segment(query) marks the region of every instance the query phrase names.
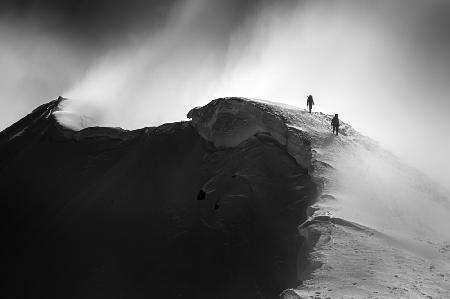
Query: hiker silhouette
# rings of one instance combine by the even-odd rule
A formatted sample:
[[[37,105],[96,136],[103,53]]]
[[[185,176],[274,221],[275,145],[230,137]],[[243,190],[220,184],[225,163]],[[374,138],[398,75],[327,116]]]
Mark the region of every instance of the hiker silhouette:
[[[314,104],[313,98],[312,95],[309,95],[307,98],[307,106],[309,109],[309,113],[311,113],[312,107]]]
[[[335,115],[332,120],[331,123],[331,124],[333,131],[333,135],[335,132],[336,136],[338,136],[339,126],[339,121],[338,114],[335,114]]]

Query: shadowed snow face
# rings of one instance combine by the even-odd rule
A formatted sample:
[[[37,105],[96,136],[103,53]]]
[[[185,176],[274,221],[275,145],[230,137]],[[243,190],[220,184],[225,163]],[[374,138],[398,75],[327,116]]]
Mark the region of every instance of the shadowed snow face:
[[[256,293],[266,298],[276,298],[283,289],[298,286],[297,263],[303,267],[304,247],[304,240],[298,239],[297,226],[306,219],[306,210],[316,196],[316,184],[279,143],[266,133],[252,136],[233,148],[217,149],[204,141],[190,124],[178,123],[132,132],[108,128],[89,128],[81,132],[71,133],[56,126],[50,115],[59,103],[55,101],[38,108],[28,117],[0,136],[0,180],[2,184],[2,207],[0,211],[5,245],[1,268],[10,274],[4,292],[13,293],[22,298],[30,294],[44,298],[57,294],[61,297],[81,297],[88,293],[103,297],[146,298],[176,297],[191,298],[252,298]]]
[[[3,107],[0,127],[6,126],[38,104],[61,94],[74,100],[64,108],[68,113],[81,114],[95,124],[135,128],[183,119],[187,111],[216,97],[229,96],[259,97],[305,107],[306,95],[313,94],[316,103],[315,110],[338,114],[364,133],[381,141],[385,145],[444,184],[448,183],[449,159],[443,158],[450,149],[450,140],[442,137],[450,127],[448,112],[450,44],[447,32],[450,8],[447,1],[334,1],[277,1],[265,0],[237,1],[204,0],[154,1],[133,0],[115,4],[102,0],[90,1],[88,5],[66,0],[63,5],[53,0],[46,0],[39,3],[23,1],[19,4],[3,0],[0,9],[0,61],[3,71],[0,77],[0,102]],[[430,147],[434,154],[438,159],[430,158]]]

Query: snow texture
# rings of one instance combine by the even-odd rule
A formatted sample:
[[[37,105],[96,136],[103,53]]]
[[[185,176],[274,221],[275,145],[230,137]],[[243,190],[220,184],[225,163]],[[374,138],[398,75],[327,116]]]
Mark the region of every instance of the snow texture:
[[[300,234],[309,241],[311,247],[309,256],[310,266],[299,265],[299,276],[305,281],[296,289],[285,290],[280,297],[285,298],[450,298],[450,198],[448,192],[414,169],[402,163],[398,158],[381,148],[377,143],[362,135],[341,120],[340,136],[332,135],[330,125],[332,116],[321,113],[311,113],[294,107],[252,99],[234,98],[223,98],[214,101],[204,107],[193,109],[188,115],[201,136],[218,146],[233,147],[258,131],[272,135],[303,167],[307,167],[320,190],[316,203],[308,209],[309,219],[298,228]]]

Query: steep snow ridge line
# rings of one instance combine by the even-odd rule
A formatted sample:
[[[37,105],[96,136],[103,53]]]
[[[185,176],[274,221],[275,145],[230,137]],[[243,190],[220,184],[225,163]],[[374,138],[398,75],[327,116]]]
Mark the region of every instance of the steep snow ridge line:
[[[301,130],[292,126],[288,126],[285,119],[280,114],[276,113],[267,105],[263,103],[248,99],[232,97],[234,98],[220,98],[213,101],[205,106],[192,109],[187,116],[192,119],[192,124],[203,138],[211,142],[217,147],[234,147],[258,133],[269,133],[276,141],[285,146],[288,152],[297,162],[300,165],[306,169],[310,169],[311,165],[311,142],[307,134]]]
[[[32,112],[11,126],[2,131],[0,135],[0,145],[25,134],[29,128],[36,124],[39,120],[49,118],[52,114],[57,108],[60,103],[59,97],[58,99],[42,105],[33,110]]]
[[[332,238],[327,230],[319,230],[317,225],[328,227],[337,226],[363,232],[369,235],[373,235],[375,231],[367,227],[334,215],[332,210],[327,207],[327,202],[336,200],[333,192],[336,181],[335,165],[342,149],[348,149],[361,143],[368,146],[373,146],[369,139],[365,138],[344,122],[342,124],[342,133],[345,137],[331,135],[330,128],[331,115],[319,113],[310,114],[298,108],[240,98],[223,98],[218,99],[203,107],[194,109],[189,112],[188,117],[192,119],[192,124],[203,138],[213,143],[219,147],[231,147],[236,146],[253,135],[263,132],[269,134],[281,144],[285,146],[288,153],[303,167],[309,169],[309,174],[317,186],[317,198],[307,210],[307,220],[296,228],[299,235],[303,237],[305,241],[299,253],[298,277],[300,281],[307,281],[315,271],[323,266],[321,261],[313,258],[311,254],[320,243],[326,242]],[[288,289],[284,296],[288,293]]]
[[[344,142],[339,139],[329,140],[328,125],[331,116],[323,114],[312,115],[294,107],[285,107],[280,104],[235,97],[221,98],[214,100],[205,106],[192,109],[187,116],[192,119],[191,124],[203,138],[211,142],[218,147],[234,147],[258,133],[268,133],[278,142],[286,147],[287,152],[295,159],[298,164],[307,169],[317,187],[317,197],[321,198],[322,193],[326,191],[329,180],[329,173],[334,169],[319,148],[326,144],[333,142]],[[335,223],[331,212],[314,204],[308,208],[307,215],[308,219],[298,228],[300,234],[310,241],[309,224],[320,218],[327,217],[327,221]],[[352,135],[357,134],[350,126],[344,126]],[[335,198],[329,194],[328,197]]]
[[[53,112],[58,110],[59,109],[59,105],[65,100],[63,97],[58,97],[57,99],[50,102],[42,105],[33,110],[30,115],[34,114],[38,114],[40,117],[44,117],[46,118],[50,117]]]
[[[319,196],[326,190],[329,179],[329,172],[334,170],[327,153],[322,148],[335,142],[339,143],[348,142],[329,134],[329,121],[332,117],[321,113],[311,114],[294,107],[285,107],[281,104],[266,102],[243,98],[232,97],[230,98],[221,98],[214,100],[205,106],[192,109],[187,116],[192,119],[192,124],[201,136],[218,147],[234,147],[258,133],[268,133],[278,142],[286,147],[287,152],[303,167],[309,170],[309,174],[317,184]],[[324,215],[325,211],[315,207],[309,216]],[[345,124],[343,126],[352,136],[358,133]]]

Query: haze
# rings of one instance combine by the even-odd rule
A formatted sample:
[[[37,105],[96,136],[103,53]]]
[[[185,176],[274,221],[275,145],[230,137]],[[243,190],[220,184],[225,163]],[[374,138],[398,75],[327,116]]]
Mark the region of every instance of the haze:
[[[276,1],[264,0],[242,1],[235,0],[129,1],[123,4],[114,4],[101,0],[86,4],[76,1],[67,1],[63,4],[48,0],[44,1],[3,1],[0,7],[0,102],[1,108],[0,129],[4,129],[37,106],[61,95],[72,100],[64,105],[65,112],[87,116],[91,125],[118,126],[130,129],[182,120],[192,107],[205,104],[214,98],[228,96],[245,96],[286,103],[305,108],[307,94],[313,94],[316,104],[314,111],[339,114],[341,118],[448,188],[450,163],[449,117],[450,71],[450,3],[444,0],[420,1]],[[66,124],[80,129],[80,123],[69,117]]]

